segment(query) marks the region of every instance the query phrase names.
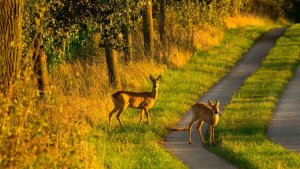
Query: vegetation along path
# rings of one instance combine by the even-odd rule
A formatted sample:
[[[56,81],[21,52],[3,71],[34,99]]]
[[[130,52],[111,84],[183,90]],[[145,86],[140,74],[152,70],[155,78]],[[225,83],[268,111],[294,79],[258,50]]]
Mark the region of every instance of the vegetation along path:
[[[284,30],[283,28],[280,28],[272,30],[264,36],[257,42],[231,70],[222,80],[211,89],[202,97],[197,102],[207,102],[208,98],[214,100],[219,99],[221,106],[225,106],[229,101],[236,90],[239,89],[247,77],[249,77],[252,73],[258,69],[261,62],[268,52],[275,44],[276,40],[283,34]],[[237,168],[228,162],[215,155],[204,149],[201,142],[196,129],[193,129],[192,138],[193,136],[193,144],[188,144],[188,132],[184,131],[180,132],[174,132],[166,137],[166,141],[165,148],[185,163],[191,168]],[[185,127],[190,121],[192,117],[192,114],[186,113],[177,126],[179,128]]]
[[[300,103],[299,105],[300,97],[300,66],[298,66],[297,71],[293,79],[289,83],[278,104],[273,116],[271,123],[269,127],[268,136],[275,142],[280,144],[286,148],[300,153]],[[300,37],[300,31],[298,36]]]

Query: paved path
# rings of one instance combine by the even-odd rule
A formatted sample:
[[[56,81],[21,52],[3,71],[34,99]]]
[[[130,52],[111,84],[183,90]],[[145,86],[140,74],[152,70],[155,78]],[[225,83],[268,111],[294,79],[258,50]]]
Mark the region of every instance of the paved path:
[[[299,65],[297,71],[294,77],[289,83],[278,104],[273,116],[271,123],[269,127],[268,135],[271,139],[280,144],[288,149],[295,151],[300,153],[300,67]]]
[[[214,100],[219,98],[221,106],[228,104],[234,92],[239,89],[247,77],[248,78],[255,71],[258,69],[261,62],[271,48],[275,45],[275,41],[284,33],[284,29],[274,29],[261,38],[243,57],[231,70],[224,78],[211,89],[202,97],[197,102],[207,102],[208,99]],[[228,162],[215,155],[204,149],[201,142],[198,134],[194,127],[192,136],[193,138],[193,144],[188,144],[188,131],[176,132],[172,133],[166,137],[166,141],[165,148],[178,158],[188,165],[192,169],[204,168],[207,169],[227,169],[236,168],[235,166]],[[181,128],[187,125],[190,121],[192,117],[191,113],[186,113],[176,127]],[[207,125],[206,128],[207,131]]]

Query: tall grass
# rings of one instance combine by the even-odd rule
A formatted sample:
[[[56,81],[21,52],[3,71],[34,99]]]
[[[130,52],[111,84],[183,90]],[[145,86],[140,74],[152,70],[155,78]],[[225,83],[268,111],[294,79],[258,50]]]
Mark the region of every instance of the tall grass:
[[[272,24],[273,22],[272,20],[265,18],[263,18],[255,16],[249,16],[237,15],[239,16],[231,17],[226,17],[225,16],[224,21],[228,28],[236,28],[248,25],[257,26],[262,26],[268,23]]]
[[[232,161],[241,168],[300,168],[300,156],[293,152],[288,151],[281,146],[272,142],[266,137],[266,132],[276,105],[288,82],[293,76],[297,67],[300,62],[300,47],[299,43],[300,31],[300,25],[298,24],[291,27],[286,31],[285,35],[278,40],[275,47],[273,48],[263,62],[259,70],[253,74],[250,78],[246,80],[244,86],[235,94],[230,103],[226,108],[219,125],[217,128],[218,142],[216,147],[209,147],[210,150]]]

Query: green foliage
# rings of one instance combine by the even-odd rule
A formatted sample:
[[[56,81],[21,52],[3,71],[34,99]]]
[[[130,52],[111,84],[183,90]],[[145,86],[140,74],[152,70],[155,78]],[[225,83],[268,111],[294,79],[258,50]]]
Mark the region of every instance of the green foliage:
[[[209,3],[203,2],[205,1],[200,2],[187,0],[182,0],[184,1],[172,1],[167,7],[167,13],[176,12],[169,15],[167,15],[171,18],[167,18],[167,22],[173,23],[174,25],[178,24],[183,27],[191,29],[195,29],[194,27],[196,26],[205,24],[218,25],[220,26],[222,21],[222,17],[226,15],[229,15],[229,10],[227,9],[229,5],[224,5],[226,4],[222,1],[218,3],[215,1],[213,1]]]
[[[125,13],[129,12],[133,23],[140,17],[139,12],[143,4],[138,1],[130,1],[127,3],[123,1],[119,0],[99,1],[86,0],[82,1],[74,0],[55,0],[52,4],[49,10],[51,20],[49,22],[49,27],[55,29],[57,34],[61,34],[62,37],[65,32],[73,32],[72,28],[85,27],[91,27],[97,31],[101,33],[102,40],[100,46],[110,46],[114,48],[120,48],[124,47],[123,36],[121,28],[125,24],[132,24],[130,23],[126,23]]]
[[[87,46],[92,47],[93,43],[92,38],[95,33],[100,33],[100,41],[97,45],[101,47],[110,46],[120,51],[129,50],[124,37],[124,25],[128,24],[138,33],[141,20],[141,10],[145,7],[144,1],[131,0],[127,1],[119,0],[107,0],[103,1],[85,0],[53,0],[49,1],[43,0],[26,0],[24,19],[25,47],[24,49],[26,52],[37,28],[36,22],[41,22],[45,48],[50,65],[55,65],[67,60],[73,60],[77,58],[84,58],[92,55],[89,50],[86,50]],[[183,0],[181,1],[170,1],[167,6],[167,13],[177,11],[167,17],[167,24],[176,27],[179,25],[185,29],[193,30],[200,24],[209,24],[215,26],[222,27],[222,17],[236,15],[244,13],[251,13],[266,14],[275,18],[282,15],[283,9],[290,10],[294,9],[293,3],[289,0],[282,0],[276,4],[274,0],[260,1],[249,0],[245,1],[239,0],[222,0],[218,1],[214,0],[210,1],[200,0]],[[40,21],[39,19],[40,11],[47,9],[46,16]],[[130,23],[126,23],[126,12],[130,15]],[[153,8],[157,8],[158,5],[155,0]],[[192,31],[188,31],[189,37],[192,37]],[[90,51],[94,54],[97,49]],[[84,34],[81,32],[89,32]]]
[[[92,36],[97,33],[100,33],[100,37],[101,39],[97,45],[100,47],[110,46],[113,48],[120,50],[126,50],[127,45],[123,39],[124,34],[123,25],[130,24],[132,30],[141,18],[140,11],[143,7],[145,3],[138,1],[129,1],[125,2],[120,0],[98,1],[88,0],[53,0],[47,3],[43,0],[35,1],[31,0],[27,0],[24,20],[29,21],[24,25],[26,44],[29,44],[34,35],[34,33],[37,29],[35,22],[39,13],[35,11],[38,11],[43,8],[47,8],[46,16],[43,20],[43,31],[44,45],[47,50],[48,62],[51,64],[58,64],[63,61],[77,58],[78,59],[82,58],[82,55],[88,56],[91,55],[87,49],[86,51],[86,46],[93,46]],[[126,23],[126,13],[129,13],[131,19],[130,23]],[[24,49],[27,50],[28,46]]]

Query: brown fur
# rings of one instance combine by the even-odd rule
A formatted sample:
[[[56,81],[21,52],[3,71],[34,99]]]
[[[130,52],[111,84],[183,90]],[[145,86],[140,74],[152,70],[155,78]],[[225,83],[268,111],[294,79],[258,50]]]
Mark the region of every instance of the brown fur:
[[[151,76],[150,77],[151,82],[152,80],[153,88],[151,92],[137,92],[123,91],[119,91],[113,94],[112,97],[114,104],[114,108],[109,114],[109,126],[111,122],[111,118],[114,113],[118,112],[116,116],[118,121],[121,126],[123,126],[121,120],[120,121],[120,116],[124,111],[127,107],[139,109],[141,110],[140,115],[140,124],[143,118],[143,112],[145,112],[148,122],[148,124],[150,124],[149,115],[148,109],[152,108],[157,97],[159,82],[161,78],[160,74],[157,79],[156,79]]]
[[[191,137],[192,127],[197,120],[199,120],[197,128],[203,145],[205,145],[205,142],[202,133],[201,128],[203,124],[203,122],[205,122],[209,125],[210,129],[210,144],[214,144],[214,127],[218,124],[219,118],[219,111],[220,113],[219,106],[219,101],[216,101],[216,104],[214,104],[209,100],[208,104],[204,103],[197,103],[192,106],[190,111],[193,113],[193,117],[190,123],[189,124],[189,129],[188,127],[189,133],[189,142],[191,145],[192,141]]]

